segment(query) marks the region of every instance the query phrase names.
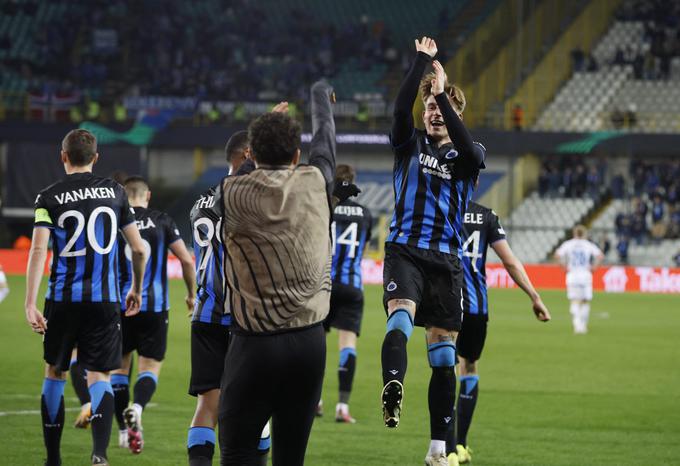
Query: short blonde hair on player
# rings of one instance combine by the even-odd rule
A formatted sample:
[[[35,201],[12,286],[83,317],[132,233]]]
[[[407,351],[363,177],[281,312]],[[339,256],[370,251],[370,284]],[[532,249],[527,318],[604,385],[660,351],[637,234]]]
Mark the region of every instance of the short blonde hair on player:
[[[582,239],[586,237],[587,235],[587,230],[585,226],[580,224],[574,227],[572,231],[573,233],[574,238]]]

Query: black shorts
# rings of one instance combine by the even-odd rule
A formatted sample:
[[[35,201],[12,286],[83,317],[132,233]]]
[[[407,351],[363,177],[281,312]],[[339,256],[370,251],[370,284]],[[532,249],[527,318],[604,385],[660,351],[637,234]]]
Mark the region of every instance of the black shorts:
[[[328,317],[324,322],[324,326],[328,332],[331,327],[337,329],[349,331],[359,335],[363,313],[364,298],[362,290],[349,285],[333,282],[330,303],[330,311]]]
[[[225,357],[227,353],[230,337],[229,327],[218,324],[199,322],[192,322],[191,327],[191,372],[189,394],[195,396],[220,387],[224,367]]]
[[[57,302],[46,300],[44,315],[48,322],[43,341],[44,353],[44,359],[48,364],[56,366],[65,371],[69,369],[72,351],[74,347],[78,347],[78,360],[83,369],[99,372],[106,372],[120,368],[121,364],[121,334],[120,305],[116,303],[79,303]]]
[[[409,299],[416,303],[415,325],[423,327],[436,327],[457,332],[461,328],[462,313],[462,294],[463,274],[458,256],[435,251],[427,250],[394,243],[386,243],[383,275],[384,287],[383,303],[387,312],[387,301],[394,299]]]
[[[168,322],[169,324],[168,311],[157,312],[149,311],[144,311],[130,317],[122,316],[122,342],[123,354],[127,354],[133,351],[137,351],[138,355],[159,361],[163,360],[166,352],[167,344]]]
[[[466,313],[463,318],[462,327],[457,337],[456,346],[457,354],[470,362],[474,362],[480,359],[484,347],[487,331],[487,320],[486,316],[475,314],[470,314]]]

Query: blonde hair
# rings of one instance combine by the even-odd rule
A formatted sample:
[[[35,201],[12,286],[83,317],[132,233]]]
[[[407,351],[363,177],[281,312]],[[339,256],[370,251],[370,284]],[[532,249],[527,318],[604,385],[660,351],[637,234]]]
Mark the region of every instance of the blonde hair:
[[[444,90],[452,104],[454,110],[460,113],[464,111],[466,104],[466,99],[462,90],[457,86],[446,81],[444,85]],[[420,89],[424,103],[432,94],[432,82],[435,78],[435,72],[430,72],[423,77],[420,83]]]
[[[587,230],[585,226],[580,224],[576,225],[573,229],[573,236],[576,238],[585,238],[587,234]]]

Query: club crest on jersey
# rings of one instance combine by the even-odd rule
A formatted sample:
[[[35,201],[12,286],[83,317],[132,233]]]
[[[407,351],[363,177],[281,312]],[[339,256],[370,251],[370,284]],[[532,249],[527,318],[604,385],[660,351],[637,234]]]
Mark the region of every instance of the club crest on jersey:
[[[387,291],[391,292],[396,290],[397,289],[397,285],[394,281],[390,281],[386,287]]]
[[[420,153],[419,158],[419,162],[422,167],[422,172],[425,174],[433,175],[441,178],[446,180],[450,180],[452,178],[451,173],[448,167],[444,165],[440,165],[436,157],[424,153]]]

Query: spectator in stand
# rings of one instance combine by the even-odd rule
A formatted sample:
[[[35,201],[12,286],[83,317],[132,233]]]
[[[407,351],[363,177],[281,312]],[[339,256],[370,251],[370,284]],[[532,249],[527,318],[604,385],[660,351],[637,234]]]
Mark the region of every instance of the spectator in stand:
[[[619,262],[622,264],[628,264],[628,259],[629,239],[626,235],[619,237],[617,245],[617,250],[619,258]]]
[[[680,252],[679,252],[674,256],[673,260],[674,260],[675,267],[680,267]]]
[[[651,211],[652,224],[651,233],[651,237],[658,242],[666,236],[668,224],[664,222],[664,214],[665,208],[663,200],[658,193],[653,196]]]
[[[594,166],[589,169],[587,177],[587,190],[590,197],[594,199],[599,196],[600,190],[602,183],[602,179],[600,178],[600,174],[597,167]]]
[[[512,119],[513,127],[515,131],[522,131],[523,129],[524,116],[524,112],[520,104],[516,103],[512,111]]]
[[[584,164],[580,163],[576,166],[573,178],[573,184],[572,195],[575,197],[582,197],[586,193],[588,180],[587,177],[586,168]]]
[[[615,129],[619,129],[623,128],[624,124],[625,116],[621,110],[615,107],[610,116],[610,120],[612,124],[612,125]]]
[[[611,191],[613,199],[623,199],[625,194],[625,180],[623,174],[618,174],[612,178],[611,185]]]
[[[674,210],[670,216],[669,231],[669,238],[680,238],[680,204],[676,204]]]
[[[606,257],[608,253],[611,249],[611,243],[607,234],[603,233],[600,238],[598,242],[598,246],[603,253],[604,256]]]
[[[541,170],[539,174],[538,183],[538,187],[540,197],[546,197],[550,190],[550,180],[551,176],[549,168],[547,163],[542,163]]]
[[[572,197],[573,191],[573,172],[571,168],[568,167],[563,170],[562,175],[562,195],[567,198]]]
[[[632,215],[631,228],[632,236],[635,240],[638,245],[644,244],[648,233],[645,216],[642,215],[636,212]]]

